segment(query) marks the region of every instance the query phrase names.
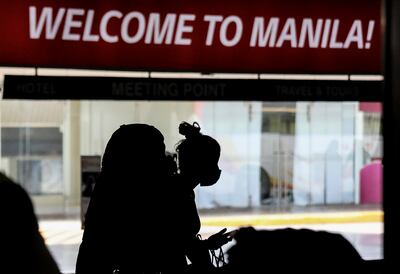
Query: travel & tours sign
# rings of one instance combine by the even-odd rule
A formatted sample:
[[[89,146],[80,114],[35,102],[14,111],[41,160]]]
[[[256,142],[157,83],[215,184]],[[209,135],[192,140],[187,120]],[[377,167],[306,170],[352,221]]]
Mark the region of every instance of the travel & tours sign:
[[[122,0],[62,0],[56,1],[44,0],[32,1],[26,0],[12,1],[0,0],[0,65],[19,66],[165,71],[226,72],[265,73],[381,73],[381,1],[309,0],[302,1],[290,0],[281,1],[263,0],[221,0],[217,1],[167,0],[126,1]]]

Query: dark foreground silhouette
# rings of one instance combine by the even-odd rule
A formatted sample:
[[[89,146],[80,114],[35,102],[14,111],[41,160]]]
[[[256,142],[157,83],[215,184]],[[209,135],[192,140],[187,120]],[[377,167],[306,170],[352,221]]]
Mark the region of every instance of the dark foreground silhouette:
[[[0,231],[1,238],[0,243],[0,273],[37,274],[60,274],[59,270],[54,260],[48,250],[42,237],[39,232],[37,219],[30,198],[23,188],[1,173],[0,174],[0,214],[1,218]]]
[[[217,182],[221,173],[218,164],[220,153],[220,147],[217,141],[211,137],[200,133],[200,127],[196,124],[182,123],[178,130],[185,138],[176,146],[178,165],[166,155],[163,135],[153,126],[142,124],[122,125],[111,137],[104,152],[99,182],[95,186],[86,217],[84,233],[77,260],[76,274],[137,273],[304,273],[380,273],[380,262],[369,264],[363,260],[351,244],[344,238],[337,234],[307,230],[286,229],[266,231],[257,231],[252,228],[239,229],[234,235],[222,231],[205,240],[198,239],[197,234],[200,229],[200,219],[197,211],[193,189],[197,186],[210,186]],[[210,250],[215,250],[230,240],[233,235],[237,243],[228,250],[228,264],[220,268],[214,268],[210,258]],[[188,265],[186,258],[192,263]]]
[[[291,229],[291,228],[272,230],[256,230],[251,227],[239,229],[235,236],[236,244],[228,250],[229,264],[223,269],[223,273],[309,273],[313,274],[322,273],[326,273],[330,274],[341,273],[362,274],[383,273],[383,261],[364,261],[352,244],[339,234],[331,233],[323,231],[316,231],[305,229]]]

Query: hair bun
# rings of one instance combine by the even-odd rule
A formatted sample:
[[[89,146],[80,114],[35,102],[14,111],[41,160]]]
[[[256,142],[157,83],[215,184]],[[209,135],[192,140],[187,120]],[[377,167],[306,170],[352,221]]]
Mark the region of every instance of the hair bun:
[[[200,130],[201,129],[198,123],[196,122],[194,122],[191,126],[190,124],[186,122],[182,122],[179,126],[179,133],[187,138],[189,138],[201,135]]]

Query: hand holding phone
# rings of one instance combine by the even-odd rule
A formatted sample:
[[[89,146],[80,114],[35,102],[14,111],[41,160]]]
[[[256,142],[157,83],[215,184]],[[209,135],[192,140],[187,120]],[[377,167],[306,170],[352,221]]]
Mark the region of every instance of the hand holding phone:
[[[207,243],[208,249],[213,250],[215,250],[219,248],[227,243],[233,239],[233,237],[237,230],[229,231],[231,232],[226,233],[227,229],[225,228],[223,229],[217,233],[212,235],[207,239]]]
[[[233,239],[238,230],[233,230],[231,231],[226,233],[223,235],[227,235],[226,236],[229,240],[230,241]]]

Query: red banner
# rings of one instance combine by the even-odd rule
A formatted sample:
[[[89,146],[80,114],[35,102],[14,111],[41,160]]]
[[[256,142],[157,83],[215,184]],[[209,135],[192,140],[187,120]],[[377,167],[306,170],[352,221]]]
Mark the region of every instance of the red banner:
[[[381,1],[377,0],[303,0],[284,0],[280,1],[264,0],[201,0],[148,0],[144,1],[104,0],[58,0],[16,1],[0,0],[0,65],[21,66],[166,71],[280,73],[354,73],[376,74],[382,72],[381,57]]]

